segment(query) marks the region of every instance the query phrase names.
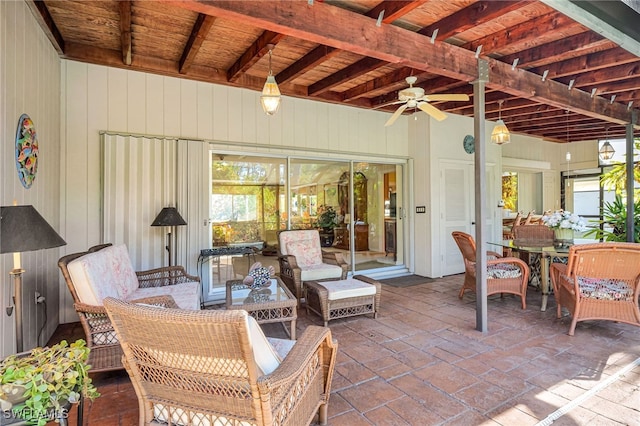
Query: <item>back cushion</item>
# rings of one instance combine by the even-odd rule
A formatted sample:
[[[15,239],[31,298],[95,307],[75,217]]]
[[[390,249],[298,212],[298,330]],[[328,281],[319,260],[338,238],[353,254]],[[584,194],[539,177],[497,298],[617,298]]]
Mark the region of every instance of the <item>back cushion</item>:
[[[302,268],[308,267],[314,265],[322,264],[322,254],[318,238],[318,240],[310,240],[292,241],[287,244],[287,250],[289,254],[295,256],[297,264]]]
[[[125,244],[117,246],[111,246],[96,252],[87,254],[69,263],[67,267],[80,301],[92,305],[101,305],[104,297],[112,297],[125,300],[138,286],[138,281],[130,260]]]
[[[318,230],[287,230],[281,231],[278,235],[279,243],[279,247],[281,254],[285,255],[296,254],[288,252],[288,247],[289,243],[294,242],[306,240],[318,240],[318,247],[320,247],[320,241],[319,234]]]

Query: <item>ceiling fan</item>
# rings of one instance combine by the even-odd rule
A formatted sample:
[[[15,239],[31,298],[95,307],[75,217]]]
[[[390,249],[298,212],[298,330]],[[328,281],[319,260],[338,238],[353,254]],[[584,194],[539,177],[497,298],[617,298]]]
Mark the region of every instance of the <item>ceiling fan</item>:
[[[440,122],[446,118],[446,114],[429,103],[431,101],[469,101],[469,96],[465,94],[441,94],[425,95],[424,89],[420,87],[413,87],[417,80],[416,76],[410,76],[405,79],[409,87],[398,92],[398,100],[378,106],[374,109],[396,104],[403,104],[394,113],[385,124],[385,127],[392,125],[403,112],[408,108],[418,108]]]

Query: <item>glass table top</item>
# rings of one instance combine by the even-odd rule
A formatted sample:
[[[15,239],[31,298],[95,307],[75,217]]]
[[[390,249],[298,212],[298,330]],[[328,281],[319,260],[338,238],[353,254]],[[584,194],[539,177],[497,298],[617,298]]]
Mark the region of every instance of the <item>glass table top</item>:
[[[290,300],[291,298],[285,288],[276,278],[271,278],[268,286],[261,287],[253,290],[249,288],[240,281],[235,282],[231,284],[231,304],[238,306],[257,303],[276,302]]]

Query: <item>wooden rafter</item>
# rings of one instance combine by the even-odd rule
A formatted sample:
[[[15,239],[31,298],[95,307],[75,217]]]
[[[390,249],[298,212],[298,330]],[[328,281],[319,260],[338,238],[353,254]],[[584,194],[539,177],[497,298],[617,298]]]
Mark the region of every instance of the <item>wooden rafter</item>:
[[[374,58],[366,57],[335,73],[309,86],[308,90],[308,94],[312,96],[337,86],[348,80],[355,78],[379,68],[386,63]]]
[[[65,54],[65,42],[46,5],[43,0],[26,0],[26,3],[33,12],[34,16],[39,22],[41,27],[57,52],[60,54]]]
[[[311,69],[341,52],[338,49],[324,45],[320,45],[281,72],[276,75],[276,82],[283,83],[291,80]]]
[[[578,73],[584,73],[610,67],[612,63],[617,64],[624,64],[638,61],[637,57],[626,50],[619,47],[614,48],[570,58],[553,64],[549,64],[539,68],[531,68],[530,71],[541,75],[546,69],[549,78],[555,78],[575,75]]]
[[[479,1],[470,5],[447,17],[419,30],[418,33],[431,37],[434,31],[438,30],[436,40],[444,40],[452,36],[494,19],[504,14],[521,8],[529,3],[528,1],[493,1]]]
[[[254,42],[227,71],[227,77],[228,81],[233,82],[237,81],[239,77],[249,69],[263,56],[269,52],[269,45],[275,45],[286,36],[278,32],[269,31],[267,30],[262,33]]]
[[[123,63],[126,65],[131,65],[132,57],[132,45],[131,22],[131,0],[123,0],[118,3],[120,19],[120,34],[122,57]]]
[[[427,2],[429,0],[384,0],[368,12],[367,16],[375,18],[379,16],[380,12],[384,12],[383,16],[382,23],[391,23],[405,15],[416,8]]]
[[[193,62],[203,42],[206,38],[216,19],[215,17],[202,14],[199,14],[193,27],[189,38],[182,53],[179,65],[179,72],[184,75],[189,69]]]

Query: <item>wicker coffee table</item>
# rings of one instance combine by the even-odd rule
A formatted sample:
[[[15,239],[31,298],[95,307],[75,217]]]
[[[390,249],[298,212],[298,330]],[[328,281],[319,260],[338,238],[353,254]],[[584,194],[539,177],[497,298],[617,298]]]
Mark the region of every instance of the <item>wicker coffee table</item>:
[[[292,340],[296,340],[297,303],[297,299],[293,295],[286,287],[279,277],[271,278],[271,285],[255,290],[251,290],[239,280],[230,280],[226,282],[226,309],[245,309],[259,324],[281,322],[282,323],[290,321],[290,332],[285,326],[285,330]]]
[[[304,295],[308,313],[310,310],[323,317],[325,327],[330,320],[366,314],[372,314],[376,319],[380,302],[381,284],[377,281],[363,275],[355,275],[345,280],[326,280],[305,282]]]

